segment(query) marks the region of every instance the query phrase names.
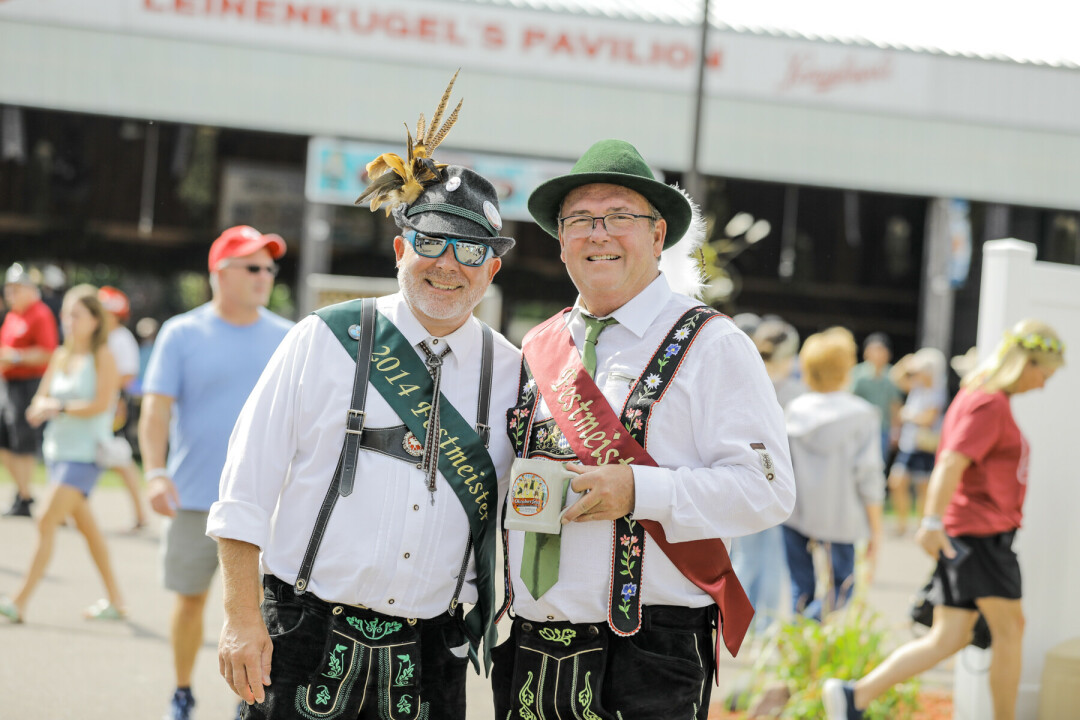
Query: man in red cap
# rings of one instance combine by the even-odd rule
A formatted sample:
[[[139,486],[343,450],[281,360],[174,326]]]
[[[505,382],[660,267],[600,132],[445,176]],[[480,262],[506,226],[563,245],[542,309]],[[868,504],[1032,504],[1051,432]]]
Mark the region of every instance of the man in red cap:
[[[125,433],[130,417],[129,412],[132,383],[138,375],[140,366],[138,342],[125,324],[130,317],[130,303],[126,294],[117,288],[103,285],[98,292],[98,298],[106,311],[105,322],[108,346],[115,360],[120,378],[121,393],[114,416],[113,429],[115,433],[101,459],[122,478],[131,496],[135,513],[134,532],[146,526],[146,518],[141,495],[141,478],[132,457],[132,450]]]
[[[211,302],[164,322],[150,358],[144,380],[139,435],[151,508],[167,518],[163,532],[164,586],[177,594],[171,630],[177,686],[168,717],[172,720],[188,720],[195,702],[190,688],[196,654],[203,641],[203,619],[206,597],[218,564],[216,542],[205,536],[207,511],[218,498],[218,483],[225,460],[229,436],[242,407],[265,366],[292,324],[265,309],[278,268],[275,262],[287,251],[284,241],[277,235],[263,234],[249,226],[238,226],[226,229],[209,250]]]

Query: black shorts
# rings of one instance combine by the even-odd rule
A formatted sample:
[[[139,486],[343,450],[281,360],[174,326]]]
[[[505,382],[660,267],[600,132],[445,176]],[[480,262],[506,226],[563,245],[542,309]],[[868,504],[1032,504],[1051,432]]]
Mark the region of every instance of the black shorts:
[[[0,449],[6,449],[16,454],[29,455],[36,454],[40,449],[42,433],[42,428],[32,428],[26,419],[26,411],[38,389],[40,382],[40,378],[21,380],[6,380],[0,383]]]
[[[973,610],[978,609],[974,600],[986,597],[1021,599],[1021,575],[1017,556],[1012,547],[1015,534],[1014,530],[989,536],[959,536],[950,540],[962,555],[953,560],[939,559],[933,578],[934,591],[944,600],[940,603],[945,606]],[[959,548],[967,548],[966,554]]]
[[[934,455],[930,453],[916,450],[911,452],[902,451],[898,452],[892,467],[895,470],[903,471],[909,474],[926,477],[932,472],[934,465]]]
[[[431,720],[464,720],[466,716],[466,675],[469,649],[460,605],[454,615],[443,613],[434,619],[418,620],[386,616],[358,606],[328,603],[309,593],[297,596],[292,586],[273,576],[264,576],[263,614],[273,645],[271,680],[264,702],[243,708],[244,720],[399,720],[422,717]]]
[[[534,622],[518,617],[514,619],[509,639],[493,650],[491,679],[496,718],[593,718],[597,720],[667,720],[674,717],[703,720],[708,715],[714,666],[713,638],[716,607],[690,608],[666,606],[644,606],[640,632],[629,637],[616,636],[605,623]]]

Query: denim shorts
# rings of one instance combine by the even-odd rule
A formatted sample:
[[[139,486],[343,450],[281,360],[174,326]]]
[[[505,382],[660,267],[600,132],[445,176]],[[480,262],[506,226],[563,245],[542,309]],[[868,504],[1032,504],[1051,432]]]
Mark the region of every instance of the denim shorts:
[[[57,461],[47,464],[47,470],[48,476],[51,483],[73,487],[81,492],[85,497],[89,497],[90,492],[94,488],[102,470],[93,463],[69,461]]]
[[[921,451],[899,451],[895,459],[893,466],[893,470],[898,470],[904,471],[913,476],[920,477],[924,479],[928,478],[934,467],[934,455],[930,453]]]

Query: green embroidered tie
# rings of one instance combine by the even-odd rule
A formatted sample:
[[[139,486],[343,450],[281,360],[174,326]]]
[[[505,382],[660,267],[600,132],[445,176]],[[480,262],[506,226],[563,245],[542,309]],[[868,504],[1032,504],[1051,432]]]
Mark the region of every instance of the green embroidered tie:
[[[610,325],[619,322],[614,318],[607,318],[603,320],[584,314],[582,316],[586,324],[586,330],[584,344],[582,352],[582,362],[590,377],[595,377],[596,363],[596,345],[599,336],[603,329]]]
[[[543,533],[525,532],[521,567],[519,575],[534,599],[539,599],[558,580],[561,549],[561,535]],[[586,332],[582,355],[583,365],[591,377],[595,376],[596,364],[596,343],[601,332],[608,326],[619,322],[614,318],[600,319],[584,314],[582,316],[586,324]]]

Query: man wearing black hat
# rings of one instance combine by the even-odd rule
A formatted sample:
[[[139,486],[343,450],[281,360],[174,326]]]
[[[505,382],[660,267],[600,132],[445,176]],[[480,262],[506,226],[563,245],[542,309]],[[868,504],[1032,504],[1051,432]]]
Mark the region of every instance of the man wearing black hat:
[[[400,293],[374,299],[356,300],[321,309],[299,323],[282,344],[249,399],[233,432],[219,500],[211,510],[208,533],[219,541],[225,580],[225,623],[219,650],[222,672],[231,687],[249,703],[247,718],[465,718],[465,670],[481,639],[493,638],[497,513],[513,451],[500,424],[514,401],[520,363],[520,351],[472,315],[514,241],[502,235],[496,191],[488,181],[465,167],[431,165],[421,193],[393,205],[393,217],[401,231],[394,239]],[[259,609],[260,552],[265,601]]]
[[[529,199],[529,210],[540,226],[559,240],[560,256],[580,294],[574,307],[546,321],[526,336],[519,402],[509,415],[518,457],[567,461],[573,473],[560,535],[509,532],[509,573],[515,614],[510,640],[495,649],[493,675],[496,717],[706,718],[714,660],[712,632],[719,614],[719,636],[734,655],[754,613],[731,568],[723,538],[754,533],[785,520],[794,505],[794,486],[782,414],[756,348],[731,320],[673,290],[659,267],[660,252],[680,239],[693,223],[693,204],[680,190],[657,181],[633,145],[609,139],[590,148],[569,173],[538,186]],[[517,480],[514,471],[508,493],[516,497]]]

